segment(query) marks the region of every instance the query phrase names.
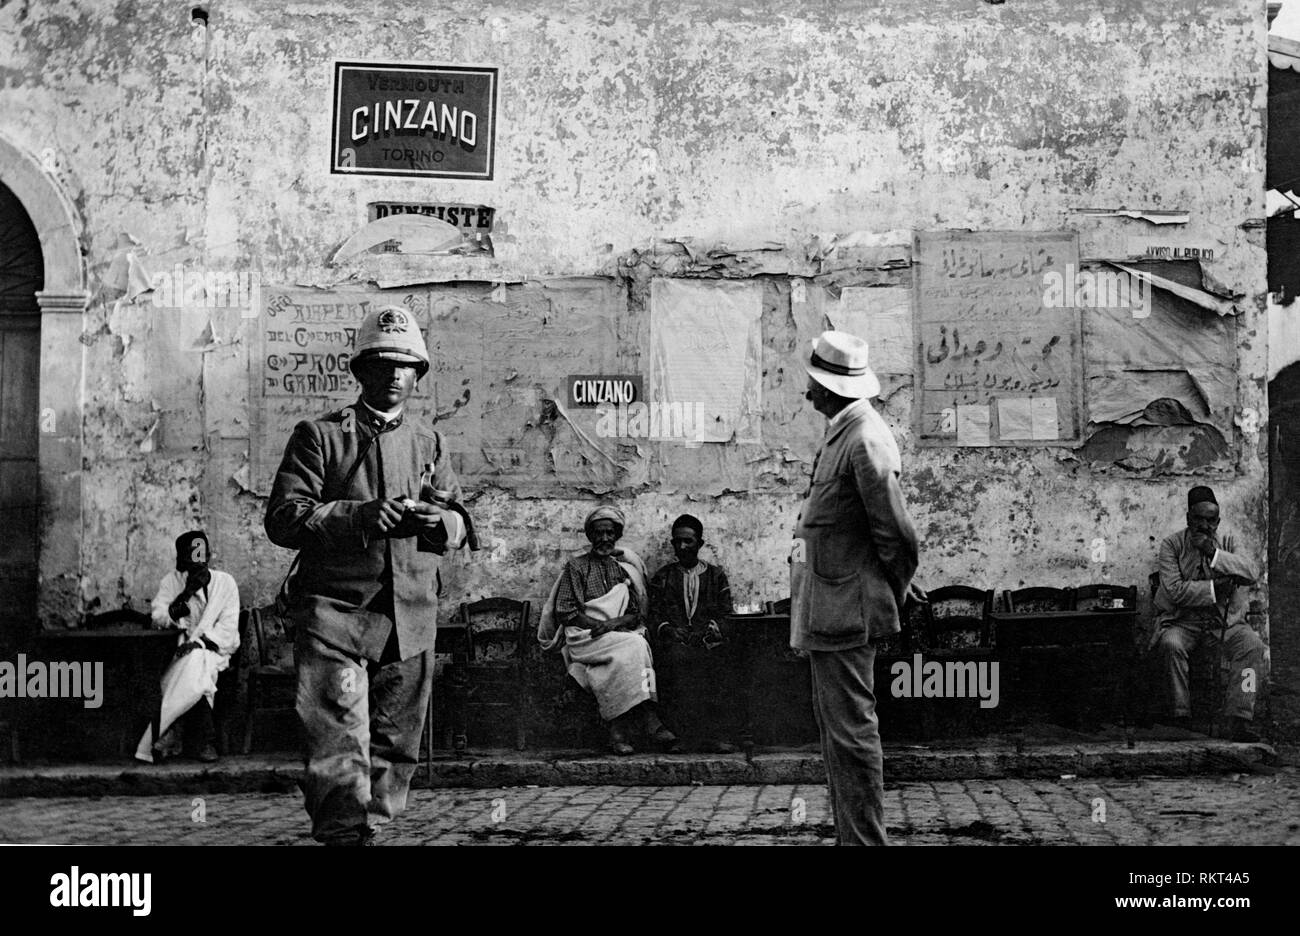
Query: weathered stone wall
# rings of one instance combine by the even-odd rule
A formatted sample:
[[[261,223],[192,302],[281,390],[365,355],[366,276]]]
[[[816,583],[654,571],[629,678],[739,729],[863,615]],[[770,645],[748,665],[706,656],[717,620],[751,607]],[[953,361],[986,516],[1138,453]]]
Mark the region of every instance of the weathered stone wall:
[[[249,345],[257,323],[220,309],[160,314],[144,293],[129,303],[128,250],[159,268],[254,269],[266,283],[518,281],[580,275],[620,277],[634,285],[651,256],[695,251],[678,275],[766,276],[774,305],[764,316],[765,417],[791,442],[783,478],[806,472],[823,423],[802,401],[802,334],[788,308],[792,275],[832,301],[844,284],[909,284],[890,250],[839,251],[840,264],[809,261],[809,245],[864,231],[875,245],[907,244],[911,229],[1078,230],[1083,258],[1121,257],[1131,236],[1161,237],[1145,220],[1080,215],[1082,207],[1187,210],[1177,241],[1213,246],[1216,260],[1202,265],[1207,287],[1236,301],[1238,408],[1251,411],[1217,452],[1198,453],[1184,435],[1133,430],[1141,445],[1107,443],[1105,450],[919,449],[912,443],[910,387],[889,396],[883,412],[902,443],[907,493],[924,540],[922,582],[1012,586],[1112,580],[1144,585],[1159,538],[1180,524],[1193,470],[1215,485],[1237,542],[1264,564],[1267,512],[1263,214],[1264,10],[1256,1],[1006,5],[950,0],[923,8],[862,0],[833,4],[503,3],[467,8],[463,4],[214,2],[207,28],[191,27],[188,5],[18,1],[0,7],[0,125],[18,147],[41,155],[78,210],[94,296],[79,343],[62,350],[85,361],[82,597],[88,609],[144,604],[171,563],[171,538],[190,523],[212,531],[218,564],[238,576],[246,603],[270,598],[290,558],[261,532],[264,500],[247,490]],[[332,59],[499,65],[501,72],[496,180],[489,183],[331,176],[328,159]],[[666,521],[687,508],[698,515],[744,603],[785,595],[787,546],[802,485],[715,494],[701,487],[628,492],[628,541],[654,565],[668,558]],[[521,593],[540,603],[567,549],[578,547],[591,496],[527,499],[486,486],[474,504],[487,549],[453,561],[452,597]],[[326,258],[365,221],[366,202],[382,200],[487,203],[498,211],[495,258],[381,257],[337,269]],[[1091,561],[1096,538],[1106,541],[1106,562]],[[698,261],[720,242],[727,260]]]

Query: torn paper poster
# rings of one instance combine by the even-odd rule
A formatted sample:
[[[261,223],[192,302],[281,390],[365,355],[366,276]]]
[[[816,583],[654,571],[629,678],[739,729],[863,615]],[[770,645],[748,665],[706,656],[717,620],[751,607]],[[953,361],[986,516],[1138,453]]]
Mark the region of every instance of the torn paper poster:
[[[998,424],[998,436],[1000,440],[1009,441],[1031,440],[1034,438],[1029,397],[1002,397],[997,400]]]
[[[230,480],[234,482],[242,492],[249,493],[253,493],[250,486],[250,474],[248,464],[244,464],[230,476]]]
[[[118,253],[112,260],[101,281],[106,296],[114,298],[121,297],[128,302],[134,301],[136,297],[153,289],[153,276],[143,255],[134,250],[125,250]]]
[[[762,285],[754,282],[680,280],[660,278],[651,281],[651,350],[648,394],[651,402],[696,406],[701,404],[707,417],[697,439],[708,442],[759,442],[761,434],[761,335]]]
[[[392,252],[412,254],[426,254],[447,253],[464,243],[459,228],[433,217],[415,214],[401,214],[388,216],[371,222],[349,238],[335,253],[331,259],[331,264],[337,264],[372,248],[382,245],[392,245]]]
[[[964,446],[987,446],[991,445],[990,407],[986,405],[957,405],[956,410],[956,429],[958,444]]]
[[[1120,309],[1091,309],[1085,317],[1085,365],[1087,418],[1090,423],[1117,422],[1123,424],[1136,419],[1152,401],[1164,398],[1179,400],[1193,421],[1211,424],[1227,437],[1231,435],[1231,413],[1235,408],[1238,390],[1236,363],[1236,318],[1206,316],[1160,291],[1155,292],[1151,317],[1137,321]]]
[[[1127,265],[1112,261],[1105,261],[1110,265],[1125,272],[1130,276],[1144,281],[1158,288],[1169,292],[1210,311],[1214,311],[1221,316],[1236,315],[1239,310],[1231,303],[1223,300],[1203,290],[1181,284],[1173,280],[1148,271],[1143,271]]]
[[[1030,398],[1031,435],[1034,440],[1045,441],[1058,440],[1060,433],[1059,413],[1056,398],[1051,396]]]
[[[1158,235],[1149,237],[1129,237],[1125,239],[1126,248],[1125,252],[1128,257],[1146,260],[1195,260],[1212,261],[1223,252],[1201,241],[1178,239]]]
[[[1088,413],[1090,421],[1097,423],[1111,422],[1123,425],[1164,425],[1194,423],[1221,423],[1230,415],[1225,411],[1216,420],[1208,404],[1206,395],[1187,370],[1127,370],[1092,376],[1088,381]],[[1154,401],[1175,401],[1178,409],[1158,409],[1153,412],[1149,408]]]
[[[1087,216],[1098,217],[1123,217],[1141,220],[1160,225],[1175,224],[1187,224],[1190,219],[1189,213],[1184,211],[1145,209],[1125,209],[1088,208],[1077,209],[1077,213]]]
[[[914,370],[914,350],[912,320],[912,291],[905,287],[845,287],[841,292],[838,304],[829,303],[826,310],[835,329],[853,334],[868,341],[868,364],[877,375],[911,375]]]

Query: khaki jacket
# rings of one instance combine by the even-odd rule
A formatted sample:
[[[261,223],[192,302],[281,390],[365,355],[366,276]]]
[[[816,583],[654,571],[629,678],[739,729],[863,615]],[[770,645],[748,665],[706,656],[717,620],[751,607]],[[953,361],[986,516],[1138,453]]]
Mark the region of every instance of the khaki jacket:
[[[899,611],[918,562],[918,539],[900,488],[900,456],[893,436],[868,399],[851,403],[829,427],[816,461],[812,481],[797,522],[791,558],[791,647],[809,650],[842,650],[866,645],[870,638],[900,631]]]
[[[440,558],[435,552],[419,550],[418,537],[367,539],[353,521],[362,504],[381,496],[420,499],[422,469],[433,464],[433,487],[454,492],[452,500],[461,500],[461,491],[441,435],[405,412],[399,426],[377,433],[363,404],[358,403],[295,426],[275,479],[264,522],[268,536],[275,545],[300,550],[300,564],[291,582],[291,616],[295,624],[327,643],[370,660],[380,660],[391,629],[396,626],[401,660],[435,647]],[[384,584],[391,555],[392,618],[368,608]],[[346,489],[343,484],[368,438],[375,437]],[[378,471],[382,461],[382,489]]]

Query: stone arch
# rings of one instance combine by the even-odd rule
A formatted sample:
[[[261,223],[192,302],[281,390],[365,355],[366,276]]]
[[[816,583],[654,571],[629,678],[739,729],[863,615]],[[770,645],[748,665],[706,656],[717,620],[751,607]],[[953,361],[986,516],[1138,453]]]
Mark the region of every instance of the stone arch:
[[[37,231],[42,253],[45,286],[35,295],[41,312],[38,473],[40,484],[38,515],[38,616],[43,627],[65,626],[77,622],[81,613],[80,592],[82,520],[82,418],[84,362],[80,340],[88,305],[87,272],[80,245],[81,220],[70,198],[36,158],[0,134],[0,181],[18,198]]]
[[[39,234],[44,263],[44,293],[84,295],[86,291],[86,273],[80,252],[76,211],[70,200],[41,167],[37,160],[0,135],[0,179],[22,203]]]

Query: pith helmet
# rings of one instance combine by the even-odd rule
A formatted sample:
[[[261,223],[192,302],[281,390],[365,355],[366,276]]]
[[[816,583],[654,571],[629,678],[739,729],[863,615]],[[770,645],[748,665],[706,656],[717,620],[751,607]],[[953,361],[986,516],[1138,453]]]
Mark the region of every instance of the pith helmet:
[[[355,364],[364,357],[374,357],[417,366],[417,377],[423,377],[431,365],[425,343],[413,314],[404,307],[390,305],[371,310],[363,320],[357,334],[354,352],[350,362],[350,368],[355,375]]]

